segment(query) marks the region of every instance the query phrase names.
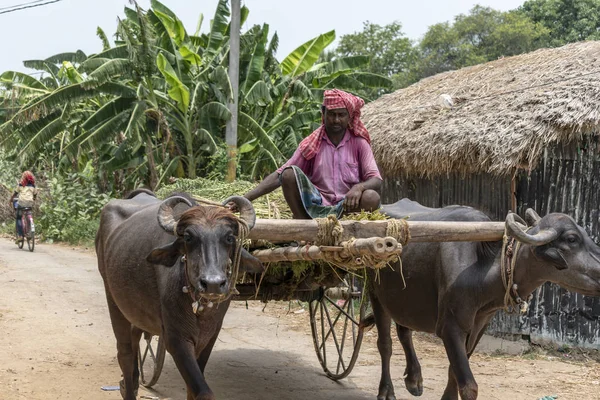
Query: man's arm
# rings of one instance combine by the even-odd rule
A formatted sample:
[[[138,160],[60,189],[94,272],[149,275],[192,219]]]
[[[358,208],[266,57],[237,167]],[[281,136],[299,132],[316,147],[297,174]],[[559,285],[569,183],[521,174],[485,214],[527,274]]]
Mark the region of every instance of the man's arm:
[[[273,191],[281,186],[279,178],[284,169],[290,166],[294,165],[306,172],[308,162],[303,157],[299,149],[297,149],[289,160],[282,166],[273,173],[269,175],[255,188],[243,196],[252,201],[260,197]]]
[[[244,194],[244,197],[251,201],[256,199],[277,189],[280,185],[279,177],[279,173],[276,171],[271,174],[261,181],[257,187]],[[227,205],[231,211],[235,212],[239,211],[236,204],[233,202],[229,202]]]
[[[269,175],[255,188],[248,192],[244,195],[248,200],[252,201],[266,194],[270,193],[276,189],[280,186],[279,173],[276,171]]]
[[[373,190],[379,193],[380,195],[381,191],[382,181],[380,178],[376,177],[371,177],[373,178],[368,179],[364,182],[357,184],[363,186],[363,190],[361,191],[368,190]]]
[[[371,147],[366,141],[359,141],[359,148],[358,160],[361,170],[360,183],[354,185],[346,195],[345,200],[345,209],[354,210],[358,209],[361,203],[362,194],[366,190],[373,190],[380,195],[381,193],[382,179],[375,161]]]
[[[354,210],[359,208],[361,198],[362,194],[365,190],[373,190],[380,194],[381,190],[382,180],[377,177],[372,177],[363,182],[358,183],[351,188],[346,195],[344,204],[346,209],[350,210]]]

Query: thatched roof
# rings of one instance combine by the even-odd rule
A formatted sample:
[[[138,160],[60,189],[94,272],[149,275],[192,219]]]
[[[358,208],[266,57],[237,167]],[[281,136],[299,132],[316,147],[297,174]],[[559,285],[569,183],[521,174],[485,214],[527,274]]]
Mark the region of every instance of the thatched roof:
[[[386,176],[397,176],[402,173],[431,176],[456,172],[467,173],[486,172],[498,175],[511,174],[514,168],[532,169],[537,166],[545,147],[557,143],[564,144],[581,139],[582,135],[598,134],[600,122],[600,40],[573,44],[553,49],[545,49],[441,74],[427,78],[409,87],[384,96],[363,108],[363,119],[372,136],[372,145],[379,167]],[[453,105],[449,107],[448,94]]]

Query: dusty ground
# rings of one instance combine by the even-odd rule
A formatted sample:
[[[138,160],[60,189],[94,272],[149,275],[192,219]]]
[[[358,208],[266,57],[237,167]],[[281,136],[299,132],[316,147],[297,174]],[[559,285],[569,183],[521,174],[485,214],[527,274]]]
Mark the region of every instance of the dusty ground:
[[[100,387],[118,384],[120,373],[115,356],[115,345],[106,308],[102,284],[93,252],[40,244],[34,253],[20,250],[10,241],[0,238],[0,400],[72,399],[101,400],[120,399],[117,391],[102,391]],[[332,400],[374,400],[379,378],[379,360],[374,342],[375,332],[370,332],[363,346],[358,364],[349,378],[337,383],[323,376],[315,356],[307,322],[307,314],[298,303],[271,303],[263,313],[263,304],[236,302],[228,314],[225,325],[207,368],[207,380],[219,399],[262,400],[299,399]],[[499,356],[478,354],[473,357],[472,366],[479,385],[481,399],[533,400],[546,395],[556,394],[560,400],[600,399],[600,364],[593,361],[575,362],[545,355]],[[424,399],[439,399],[445,385],[447,363],[443,349],[435,339],[420,334],[415,344],[422,361],[425,379]],[[169,356],[155,391],[140,390],[140,396],[155,396],[161,399],[184,399],[184,385]],[[402,376],[404,365],[399,344],[395,344],[392,373],[395,380],[398,399],[413,398],[404,390]]]

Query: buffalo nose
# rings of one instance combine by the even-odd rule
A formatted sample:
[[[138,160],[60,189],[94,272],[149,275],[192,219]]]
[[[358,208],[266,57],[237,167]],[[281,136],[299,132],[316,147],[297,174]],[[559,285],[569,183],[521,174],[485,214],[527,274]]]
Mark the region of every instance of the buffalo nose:
[[[205,277],[200,279],[200,288],[202,292],[209,294],[221,294],[225,292],[227,287],[227,280],[222,277]]]

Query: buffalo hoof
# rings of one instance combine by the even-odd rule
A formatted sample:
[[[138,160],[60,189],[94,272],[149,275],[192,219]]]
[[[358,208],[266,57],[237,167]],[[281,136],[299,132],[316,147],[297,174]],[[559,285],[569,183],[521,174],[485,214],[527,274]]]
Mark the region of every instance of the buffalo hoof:
[[[123,399],[125,400],[129,400],[130,398],[127,397],[127,395],[124,380],[121,380],[119,383],[120,393]],[[134,391],[132,399],[134,400],[137,399],[138,392],[138,388],[137,387]]]
[[[471,384],[459,389],[460,396],[462,400],[476,400],[478,396],[478,388],[477,384]]]
[[[393,386],[389,385],[390,386],[385,385],[387,386],[380,387],[379,393],[377,397],[377,400],[396,400],[395,394],[394,391]]]
[[[203,394],[198,396],[195,400],[214,400],[216,399],[214,395],[215,394],[209,393],[207,394]]]
[[[405,379],[405,386],[408,391],[414,396],[421,396],[423,393],[423,383],[422,378],[415,380],[408,377],[406,378]]]
[[[458,393],[452,394],[444,393],[441,399],[442,400],[459,400]]]

